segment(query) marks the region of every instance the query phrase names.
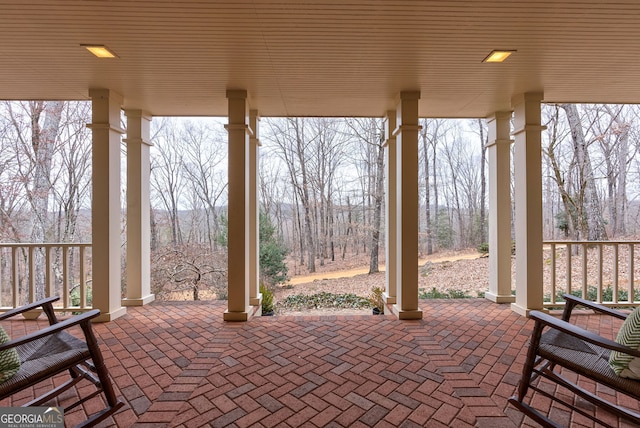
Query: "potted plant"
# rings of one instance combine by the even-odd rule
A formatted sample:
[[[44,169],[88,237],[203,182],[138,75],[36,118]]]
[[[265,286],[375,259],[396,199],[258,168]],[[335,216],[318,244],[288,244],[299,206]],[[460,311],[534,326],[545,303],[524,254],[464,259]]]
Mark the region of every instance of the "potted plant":
[[[369,300],[372,306],[372,310],[374,315],[379,315],[384,314],[384,307],[385,305],[383,297],[384,289],[381,287],[373,286],[369,295]]]
[[[259,289],[259,290],[262,295],[262,302],[261,306],[262,310],[262,316],[270,316],[274,314],[274,301],[273,303],[274,296],[273,291],[267,286],[261,283]]]

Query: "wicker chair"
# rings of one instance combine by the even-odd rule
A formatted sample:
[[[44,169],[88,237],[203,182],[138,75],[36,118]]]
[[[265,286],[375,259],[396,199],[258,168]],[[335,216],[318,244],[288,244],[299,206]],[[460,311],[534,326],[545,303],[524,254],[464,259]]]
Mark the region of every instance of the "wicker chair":
[[[564,295],[566,304],[561,320],[539,311],[531,311],[530,317],[535,323],[517,394],[508,400],[511,404],[543,426],[556,427],[561,426],[525,401],[528,391],[532,390],[556,402],[564,405],[587,418],[604,426],[611,426],[594,412],[588,412],[570,402],[552,394],[549,390],[539,385],[540,378],[544,378],[564,387],[590,403],[640,427],[640,414],[632,409],[624,407],[610,401],[598,393],[602,385],[629,396],[637,403],[640,396],[640,381],[621,377],[612,370],[608,361],[610,352],[614,350],[640,358],[640,352],[578,327],[570,322],[572,310],[579,305],[593,310],[597,313],[614,317],[622,320],[626,319],[626,314],[570,295]],[[585,377],[596,383],[596,388],[591,387],[589,391],[580,385],[579,376],[562,375],[565,369]]]
[[[51,305],[59,298],[52,297],[8,311],[0,315],[0,320],[4,320],[25,312],[42,309],[51,326],[12,340],[0,345],[0,351],[11,348],[17,349],[21,363],[18,372],[12,377],[0,384],[0,399],[7,398],[20,391],[37,384],[67,370],[70,378],[57,387],[27,403],[22,406],[41,406],[84,379],[94,383],[96,390],[65,407],[67,411],[103,393],[106,404],[105,408],[89,416],[79,427],[92,426],[105,419],[122,407],[123,403],[117,399],[95,336],[91,326],[91,320],[100,314],[100,310],[92,310],[59,322]],[[84,339],[80,339],[67,331],[74,326],[80,326]]]

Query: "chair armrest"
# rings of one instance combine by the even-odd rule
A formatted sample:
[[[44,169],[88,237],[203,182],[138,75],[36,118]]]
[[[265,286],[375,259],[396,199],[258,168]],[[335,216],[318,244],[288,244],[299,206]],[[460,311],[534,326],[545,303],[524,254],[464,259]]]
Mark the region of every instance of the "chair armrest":
[[[554,317],[542,312],[532,310],[528,316],[536,322],[553,329],[555,329],[585,341],[610,350],[625,353],[640,358],[640,350],[633,349],[601,336],[570,323]]]
[[[13,339],[0,345],[0,351],[18,346],[55,333],[68,329],[73,326],[78,325],[87,325],[90,330],[90,321],[101,313],[97,308],[92,310],[59,322],[42,329],[18,338]]]
[[[59,296],[55,296],[47,298],[13,309],[0,314],[0,320],[4,320],[19,314],[41,307],[50,306],[52,307],[52,303],[59,300]]]
[[[601,313],[609,315],[622,320],[625,320],[627,316],[625,313],[612,309],[600,304],[574,296],[570,294],[563,294],[563,299],[567,300],[567,307],[569,310],[576,306],[580,305]],[[563,314],[563,319],[568,320],[569,316],[565,317]]]

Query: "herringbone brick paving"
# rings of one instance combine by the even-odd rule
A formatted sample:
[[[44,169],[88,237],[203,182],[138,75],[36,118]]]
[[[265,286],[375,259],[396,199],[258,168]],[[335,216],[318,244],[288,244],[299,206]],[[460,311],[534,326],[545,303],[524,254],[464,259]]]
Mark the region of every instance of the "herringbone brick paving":
[[[101,426],[136,427],[411,427],[513,427],[533,424],[507,404],[507,398],[516,391],[532,323],[511,311],[508,305],[498,305],[482,299],[420,302],[425,319],[417,321],[400,321],[391,316],[284,316],[255,318],[245,323],[225,323],[222,319],[225,302],[154,303],[140,308],[129,308],[126,316],[109,323],[95,325],[109,370],[126,407]],[[612,338],[619,325],[594,315],[582,317],[581,321]],[[81,409],[70,412],[64,417],[68,427],[80,421],[99,404],[91,400]],[[561,409],[552,408],[553,415],[573,426],[592,426],[588,420],[578,418]],[[44,322],[12,321],[10,328],[13,333],[32,330]],[[27,391],[0,405],[18,405],[33,395]]]

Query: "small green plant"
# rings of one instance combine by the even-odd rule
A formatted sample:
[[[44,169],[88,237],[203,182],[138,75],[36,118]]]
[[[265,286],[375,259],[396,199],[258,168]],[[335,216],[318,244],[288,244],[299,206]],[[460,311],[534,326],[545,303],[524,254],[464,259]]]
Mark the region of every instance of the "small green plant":
[[[369,300],[372,306],[373,310],[380,314],[384,313],[384,301],[383,297],[384,289],[381,287],[373,286],[369,295]]]
[[[477,251],[482,254],[488,254],[489,252],[489,244],[486,242],[482,243],[477,246]]]
[[[261,283],[259,289],[259,290],[262,295],[262,315],[270,315],[274,313],[274,295],[272,290],[268,287]]]
[[[434,286],[431,290],[419,289],[419,299],[456,299],[471,298],[472,296],[468,295],[466,292],[458,290],[450,289],[443,291],[437,290]]]
[[[70,292],[70,298],[72,306],[80,306],[80,287],[79,285],[72,288]],[[92,287],[87,285],[86,292],[86,304],[91,307],[92,304]]]

